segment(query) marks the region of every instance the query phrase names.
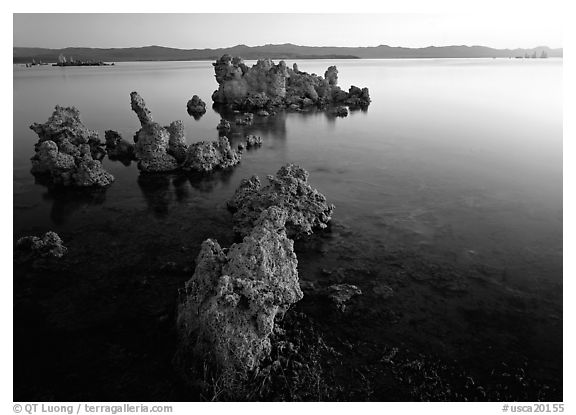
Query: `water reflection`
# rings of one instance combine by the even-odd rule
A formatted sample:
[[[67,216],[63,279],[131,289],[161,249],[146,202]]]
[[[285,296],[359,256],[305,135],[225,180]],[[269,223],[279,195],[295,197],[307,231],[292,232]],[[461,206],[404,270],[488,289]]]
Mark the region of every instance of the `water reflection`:
[[[201,119],[204,114],[192,113],[188,110],[187,111],[188,115],[194,119],[195,121],[199,121]]]
[[[207,194],[214,192],[219,187],[228,184],[234,173],[234,169],[217,170],[210,174],[188,173],[181,172],[169,174],[147,174],[141,173],[138,177],[137,182],[148,206],[149,211],[153,213],[157,218],[166,218],[174,206],[186,204],[191,200],[192,195],[196,192]]]
[[[237,136],[243,137],[248,134],[260,134],[273,136],[277,138],[285,139],[287,134],[286,123],[286,111],[281,111],[271,116],[261,116],[255,115],[251,125],[238,125],[235,121],[239,114],[236,112],[225,106],[214,104],[212,108],[224,119],[230,122],[232,128],[230,132],[227,136],[229,138]]]
[[[200,192],[205,193],[209,193],[213,192],[216,188],[226,184],[230,182],[230,180],[234,173],[234,168],[230,168],[232,169],[219,170],[209,174],[188,173],[185,177],[187,177],[188,181],[192,188]]]
[[[170,184],[171,180],[170,176],[162,174],[139,174],[137,181],[150,211],[158,218],[163,218],[167,216],[171,202],[172,195],[170,192]]]
[[[41,195],[44,201],[51,201],[52,205],[50,211],[50,219],[57,225],[61,225],[65,224],[73,213],[91,206],[102,205],[106,199],[106,189],[76,189],[65,188],[59,187],[47,186],[47,191]],[[41,179],[37,179],[35,184],[46,185]]]

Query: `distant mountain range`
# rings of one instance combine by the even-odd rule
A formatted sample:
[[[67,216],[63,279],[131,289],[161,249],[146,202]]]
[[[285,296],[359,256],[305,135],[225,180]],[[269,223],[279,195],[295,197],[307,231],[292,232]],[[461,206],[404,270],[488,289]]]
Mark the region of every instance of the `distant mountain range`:
[[[543,51],[549,57],[563,57],[563,49],[552,49],[544,46],[528,49],[497,49],[481,46],[451,46],[416,48],[394,47],[383,45],[372,47],[318,47],[302,46],[291,44],[283,44],[275,45],[270,44],[262,46],[253,46],[239,45],[227,48],[209,49],[181,49],[156,46],[105,49],[99,48],[84,48],[74,47],[59,49],[20,47],[13,47],[13,63],[27,63],[33,61],[56,62],[60,53],[68,58],[72,57],[77,60],[87,60],[109,62],[136,61],[175,61],[198,60],[214,60],[225,54],[242,57],[247,60],[268,57],[274,59],[347,59],[370,58],[379,59],[420,58],[479,58],[531,56],[535,53],[539,58]]]

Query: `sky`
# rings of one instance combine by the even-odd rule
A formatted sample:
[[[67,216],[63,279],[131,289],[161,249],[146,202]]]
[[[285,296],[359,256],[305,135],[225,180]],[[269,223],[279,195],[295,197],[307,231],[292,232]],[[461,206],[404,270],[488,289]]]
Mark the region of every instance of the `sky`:
[[[13,14],[13,46],[54,48],[75,47],[94,47],[105,48],[134,47],[155,45],[185,49],[226,47],[242,44],[251,46],[287,43],[310,46],[376,46],[382,44],[393,46],[416,47],[458,45],[479,45],[500,48],[529,48],[539,46],[562,47],[562,22],[544,15],[477,14],[260,14],[254,13],[234,14],[92,14],[51,13],[47,14]]]

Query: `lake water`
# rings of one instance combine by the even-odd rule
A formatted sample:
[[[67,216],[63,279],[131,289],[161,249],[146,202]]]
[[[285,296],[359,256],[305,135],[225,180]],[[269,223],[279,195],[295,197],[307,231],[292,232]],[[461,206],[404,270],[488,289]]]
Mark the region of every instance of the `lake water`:
[[[338,65],[340,87],[369,86],[372,102],[367,111],[353,111],[347,118],[333,118],[321,112],[288,112],[268,118],[256,117],[253,127],[233,126],[231,141],[236,144],[246,132],[263,137],[263,147],[245,153],[237,169],[202,179],[174,175],[140,176],[136,166],[105,160],[104,165],[117,179],[109,189],[96,195],[54,191],[34,182],[29,162],[37,137],[28,125],[46,121],[56,105],[78,107],[86,127],[100,131],[116,129],[129,141],[140,125],[130,106],[130,91],[138,91],[159,124],[183,119],[188,142],[216,139],[220,115],[210,108],[198,122],[186,113],[186,102],[196,93],[211,107],[211,94],[217,87],[211,62],[155,62],[119,63],[110,67],[14,67],[14,237],[54,230],[62,236],[76,261],[78,278],[35,298],[33,305],[25,301],[27,285],[15,285],[15,297],[22,298],[21,316],[34,320],[35,313],[43,314],[43,330],[89,331],[97,327],[115,327],[98,335],[92,358],[104,343],[136,353],[138,346],[117,338],[118,318],[128,325],[141,318],[127,307],[135,302],[149,308],[155,296],[165,299],[149,315],[162,315],[174,306],[176,289],[187,279],[185,275],[169,282],[147,277],[148,288],[135,291],[122,285],[150,274],[161,262],[195,258],[200,242],[209,236],[229,245],[234,238],[225,204],[245,176],[274,174],[284,163],[297,163],[310,172],[310,182],[336,206],[331,234],[310,245],[296,245],[301,279],[323,283],[344,282],[357,284],[364,293],[357,306],[362,311],[349,335],[371,344],[395,344],[467,364],[478,359],[528,362],[535,378],[560,389],[562,376],[562,60],[550,59],[434,59],[426,60],[296,60],[301,71],[323,74],[328,65]],[[380,283],[392,288],[394,295],[385,300],[378,296]],[[71,334],[73,341],[53,345],[61,351],[83,343]],[[69,371],[85,360],[60,357]],[[38,338],[22,329],[21,342]],[[85,373],[100,373],[96,365],[82,368]],[[58,397],[61,391],[55,385],[48,396]],[[64,382],[68,389],[78,381],[77,377]],[[395,316],[382,320],[383,309]],[[107,389],[104,396],[119,397]],[[95,299],[105,297],[103,305]]]

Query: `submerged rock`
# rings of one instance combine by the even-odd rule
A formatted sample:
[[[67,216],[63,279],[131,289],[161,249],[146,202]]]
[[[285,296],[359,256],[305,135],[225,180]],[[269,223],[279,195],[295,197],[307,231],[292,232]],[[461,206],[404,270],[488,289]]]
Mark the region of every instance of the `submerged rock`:
[[[196,119],[199,119],[202,115],[206,113],[206,104],[199,96],[195,95],[187,102],[187,110],[188,114],[192,116]]]
[[[326,228],[334,208],[333,204],[328,204],[325,197],[307,183],[309,174],[299,166],[289,164],[280,168],[275,177],[268,176],[269,185],[262,187],[258,177],[254,176],[249,179],[243,179],[233,197],[228,203],[228,208],[233,212],[234,230],[242,235],[249,234],[260,214],[269,207],[276,206],[285,210],[287,214],[286,227],[288,236],[292,238],[299,238],[311,234],[315,228]]]
[[[45,124],[34,123],[29,127],[38,134],[39,139],[35,147],[36,154],[32,158],[32,174],[37,175],[47,176],[52,184],[67,186],[88,187],[104,187],[109,185],[114,181],[114,177],[103,168],[99,159],[106,153],[96,131],[87,129],[80,120],[80,112],[74,107],[66,107],[56,106],[53,113]],[[91,174],[85,174],[89,170]]]
[[[347,302],[353,297],[358,295],[362,295],[362,292],[357,286],[349,284],[337,284],[331,286],[327,288],[327,293],[328,297],[336,306],[339,310],[343,312],[346,310]]]
[[[177,323],[180,339],[179,359],[200,362],[211,360],[222,369],[224,387],[235,380],[245,378],[248,373],[256,368],[262,360],[270,354],[271,348],[270,336],[273,332],[276,318],[283,316],[290,306],[304,297],[298,284],[297,259],[293,249],[293,241],[287,238],[284,226],[287,218],[286,212],[276,206],[263,211],[249,235],[240,243],[234,244],[227,250],[222,249],[217,242],[209,239],[203,242],[194,275],[186,284],[182,300],[178,308]]]
[[[246,138],[246,148],[258,147],[262,145],[262,139],[260,136],[252,135],[247,135]]]
[[[178,168],[178,161],[174,155],[183,156],[185,149],[182,152],[182,146],[186,147],[183,129],[183,125],[181,121],[175,121],[169,127],[165,128],[153,121],[151,112],[148,110],[144,101],[136,91],[130,94],[131,100],[131,108],[137,115],[140,121],[142,128],[136,133],[134,153],[137,160],[139,169],[146,172],[164,172],[174,170]]]
[[[241,158],[240,154],[231,148],[229,141],[226,137],[221,137],[216,141],[201,141],[190,145],[187,150],[184,162],[180,167],[184,170],[202,172],[209,172],[218,169],[224,169],[229,168],[239,163]]]
[[[15,247],[19,250],[27,252],[39,257],[47,257],[60,258],[66,254],[67,250],[58,234],[52,231],[47,231],[41,238],[36,236],[26,236],[18,239]]]
[[[324,77],[300,71],[295,64],[292,69],[286,67],[285,61],[281,61],[276,65],[271,59],[261,59],[251,67],[246,66],[241,58],[224,55],[213,64],[219,88],[212,95],[213,101],[218,104],[224,104],[236,109],[260,112],[276,108],[290,108],[294,109],[316,105],[322,107],[328,104],[343,104],[357,106],[368,106],[370,101],[367,87],[361,90],[355,87],[348,92],[342,90],[337,86],[338,72],[336,66],[330,66],[325,73]]]
[[[106,148],[108,156],[111,160],[135,160],[134,149],[134,145],[123,139],[121,135],[117,132],[113,130],[106,130],[105,133]]]

